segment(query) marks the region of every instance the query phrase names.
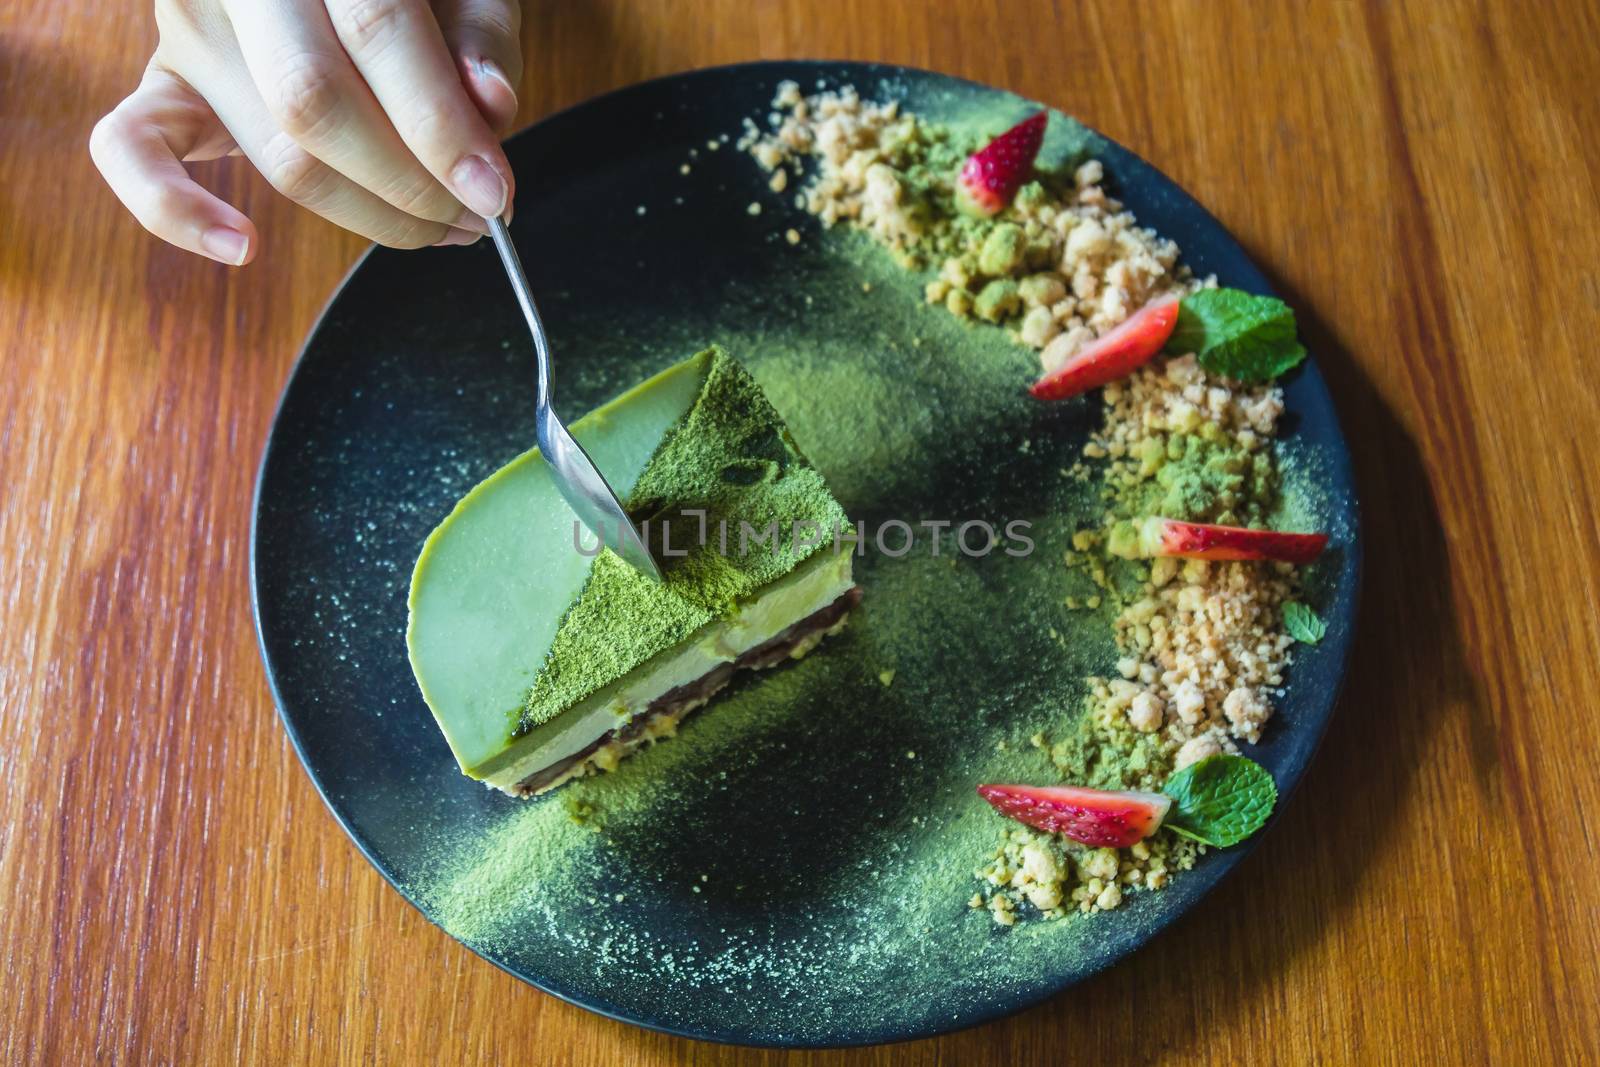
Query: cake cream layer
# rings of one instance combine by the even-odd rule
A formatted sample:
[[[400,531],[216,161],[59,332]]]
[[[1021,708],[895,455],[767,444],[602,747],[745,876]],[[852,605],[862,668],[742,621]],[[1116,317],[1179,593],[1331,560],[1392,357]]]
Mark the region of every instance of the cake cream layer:
[[[741,606],[732,617],[707,624],[687,642],[661,654],[570,708],[559,718],[521,740],[512,759],[484,777],[486,784],[508,791],[532,775],[587,748],[597,740],[624,725],[666,693],[688,685],[780,635],[793,624],[833,604],[853,586],[850,551],[825,551],[815,555],[786,577],[762,590],[752,601]]]

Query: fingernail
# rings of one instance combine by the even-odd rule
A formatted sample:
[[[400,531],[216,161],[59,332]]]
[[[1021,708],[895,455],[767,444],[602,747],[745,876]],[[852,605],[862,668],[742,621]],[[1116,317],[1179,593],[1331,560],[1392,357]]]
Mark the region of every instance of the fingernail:
[[[489,79],[499,83],[510,96],[514,103],[517,98],[517,93],[503,69],[491,59],[484,57],[479,57],[475,64],[475,71],[481,77]]]
[[[487,235],[489,231],[488,224],[484,218],[470,210],[463,210],[455,220],[449,224],[454,228],[468,230],[481,235]]]
[[[483,217],[498,217],[504,212],[508,195],[507,184],[484,157],[469,155],[461,160],[450,174],[455,193],[465,206]]]
[[[243,265],[249,250],[249,242],[245,234],[226,227],[214,227],[206,230],[202,235],[200,243],[206,254],[224,263],[235,266]]]
[[[447,232],[446,236],[439,241],[435,243],[434,247],[465,246],[473,244],[482,238],[483,234],[478,233],[452,226]]]

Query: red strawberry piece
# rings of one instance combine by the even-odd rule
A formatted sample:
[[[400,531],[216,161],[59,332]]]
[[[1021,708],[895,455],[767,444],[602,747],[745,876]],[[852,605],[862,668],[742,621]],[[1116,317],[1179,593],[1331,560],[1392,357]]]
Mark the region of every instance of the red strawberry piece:
[[[1324,534],[1292,533],[1209,524],[1193,523],[1161,518],[1144,519],[1139,531],[1141,554],[1147,556],[1163,556],[1210,560],[1271,560],[1299,564],[1310,563],[1324,550],[1330,538]]]
[[[992,216],[1007,206],[1031,173],[1033,163],[1041,146],[1048,118],[1048,112],[1040,111],[996,137],[985,147],[969,156],[960,173],[957,184],[958,195],[963,207],[970,212],[982,216]]]
[[[1171,805],[1171,799],[1164,794],[1132,791],[1110,791],[1071,786],[1040,786],[984,784],[977,787],[978,793],[1002,814],[1044,831],[1058,833],[1088,846],[1120,848],[1129,846],[1153,834],[1160,826]]]
[[[1067,398],[1129,375],[1153,358],[1163,347],[1175,328],[1179,314],[1179,302],[1174,298],[1147,305],[1116,327],[1087,345],[1060,366],[1041,377],[1029,390],[1037,399],[1050,400]]]

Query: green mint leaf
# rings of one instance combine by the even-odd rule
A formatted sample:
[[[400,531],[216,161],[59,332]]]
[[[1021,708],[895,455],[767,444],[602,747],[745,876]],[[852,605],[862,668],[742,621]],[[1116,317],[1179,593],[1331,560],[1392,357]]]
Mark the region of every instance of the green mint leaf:
[[[1232,289],[1203,289],[1184,297],[1180,303],[1178,321],[1165,349],[1173,353],[1195,353],[1202,367],[1209,372],[1244,382],[1264,382],[1279,376],[1300,363],[1306,356],[1306,349],[1297,341],[1294,311],[1279,299]]]
[[[1292,601],[1284,603],[1282,611],[1283,621],[1286,631],[1298,642],[1309,645],[1316,645],[1325,634],[1327,629],[1326,624],[1311,607],[1299,602]]]
[[[1227,847],[1244,840],[1260,829],[1270,815],[1277,800],[1276,786],[1269,772],[1249,759],[1231,754],[1217,754],[1196,762],[1172,775],[1162,790],[1174,801],[1163,825],[1182,835],[1212,846]]]

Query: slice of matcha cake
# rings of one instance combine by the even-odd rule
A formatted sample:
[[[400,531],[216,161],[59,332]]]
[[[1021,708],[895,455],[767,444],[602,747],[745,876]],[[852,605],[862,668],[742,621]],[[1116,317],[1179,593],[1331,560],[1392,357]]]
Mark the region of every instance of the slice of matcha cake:
[[[407,637],[410,661],[422,692],[464,773],[506,792],[528,796],[617,763],[637,746],[673,732],[680,718],[709,700],[739,668],[767,667],[803,655],[841,627],[860,596],[852,581],[848,519],[747,370],[715,346],[660,374],[573,424],[572,430],[640,521],[665,575],[660,584],[633,570],[577,523],[536,449],[523,454],[470,491],[426,541],[412,577]]]

